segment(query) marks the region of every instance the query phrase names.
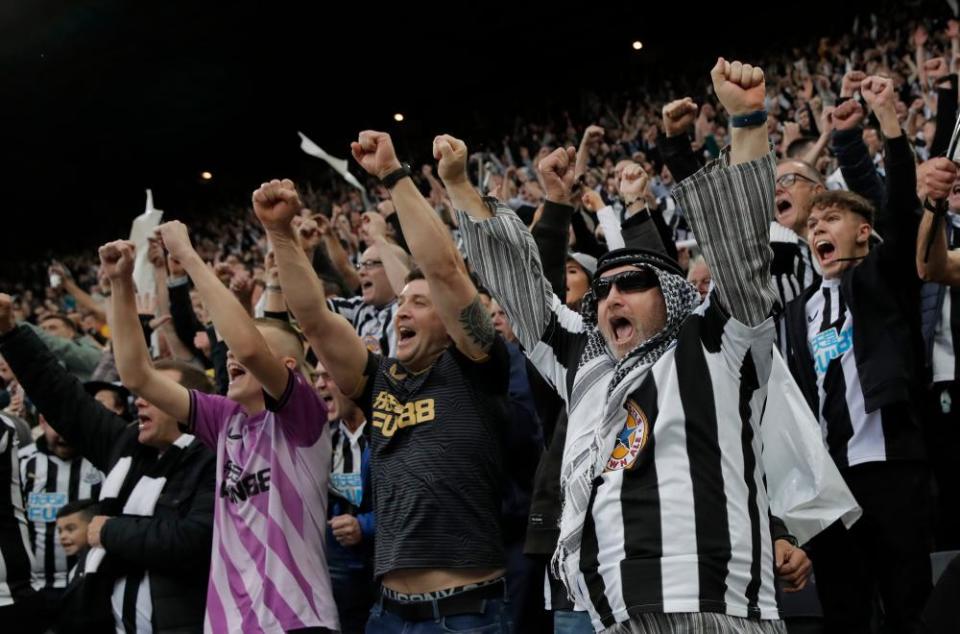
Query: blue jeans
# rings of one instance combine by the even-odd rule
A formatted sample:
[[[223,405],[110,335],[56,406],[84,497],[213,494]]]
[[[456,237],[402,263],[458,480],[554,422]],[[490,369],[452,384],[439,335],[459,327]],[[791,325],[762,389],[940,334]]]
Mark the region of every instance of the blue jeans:
[[[366,634],[447,634],[451,633],[466,634],[511,634],[512,626],[509,603],[501,599],[490,599],[485,601],[485,611],[481,614],[467,614],[446,616],[435,619],[419,621],[407,621],[383,608],[379,601],[373,605],[366,627]]]
[[[594,634],[595,631],[588,611],[562,610],[554,610],[554,634]]]

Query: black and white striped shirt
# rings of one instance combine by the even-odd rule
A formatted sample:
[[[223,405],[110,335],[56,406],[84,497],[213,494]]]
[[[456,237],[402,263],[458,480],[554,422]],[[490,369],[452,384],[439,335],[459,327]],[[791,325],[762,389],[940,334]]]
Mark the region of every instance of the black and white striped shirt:
[[[957,366],[960,355],[960,287],[948,287],[944,291],[943,303],[934,333],[932,352],[932,379],[934,383],[955,381],[958,375]],[[948,249],[960,249],[960,216],[950,212],[947,217]]]
[[[723,170],[719,161],[679,184],[674,193],[692,225],[715,279],[714,299],[685,319],[675,343],[650,366],[636,366],[609,391],[615,369],[586,359],[587,341],[593,328],[555,297],[543,276],[536,246],[520,220],[508,208],[498,207],[494,219],[477,222],[461,212],[460,221],[471,263],[510,316],[512,326],[536,366],[565,400],[570,418],[562,475],[565,514],[581,495],[567,476],[579,441],[614,423],[620,426],[603,471],[591,484],[578,559],[563,568],[566,587],[578,604],[587,607],[598,630],[646,612],[719,612],[734,616],[779,619],[775,595],[773,551],[759,431],[775,337],[773,321],[766,318],[776,299],[770,284],[769,222],[774,210],[774,160],[771,155]],[[561,522],[561,550],[566,528]],[[731,317],[717,303],[730,308]]]
[[[367,349],[373,353],[391,357],[396,355],[397,340],[394,325],[394,318],[397,307],[397,302],[393,301],[379,308],[370,304],[365,303],[360,296],[346,298],[335,297],[326,299],[330,310],[344,317],[352,325],[363,341]]]
[[[359,507],[363,500],[362,457],[369,441],[367,436],[364,432],[367,424],[362,422],[356,430],[351,431],[343,420],[337,422],[332,432],[331,439],[333,454],[330,486],[333,492],[348,502],[352,506]]]
[[[0,413],[0,607],[8,606],[30,597],[33,593],[31,585],[31,573],[33,566],[28,527],[23,505],[23,498],[20,484],[16,430],[13,423]]]
[[[821,280],[817,291],[810,297],[805,306],[807,318],[807,340],[813,361],[818,391],[818,407],[816,412],[830,455],[839,467],[848,467],[864,463],[889,460],[895,458],[918,458],[910,414],[905,404],[890,405],[867,413],[854,348],[854,331],[856,324],[842,293],[841,278]]]
[[[47,450],[42,436],[36,443],[19,451],[21,481],[35,562],[32,579],[34,589],[66,587],[68,572],[76,562],[75,557],[67,557],[58,539],[55,520],[58,510],[67,503],[82,499],[97,499],[103,477],[102,473],[86,460],[78,456],[68,460],[61,459]]]
[[[790,301],[799,296],[807,288],[819,280],[820,275],[808,243],[797,235],[794,231],[774,221],[770,225],[770,245],[773,252],[773,259],[771,265],[771,277],[778,297],[781,312]],[[777,329],[778,340],[781,345],[781,350],[785,353],[786,339],[786,320],[781,318],[778,322]]]

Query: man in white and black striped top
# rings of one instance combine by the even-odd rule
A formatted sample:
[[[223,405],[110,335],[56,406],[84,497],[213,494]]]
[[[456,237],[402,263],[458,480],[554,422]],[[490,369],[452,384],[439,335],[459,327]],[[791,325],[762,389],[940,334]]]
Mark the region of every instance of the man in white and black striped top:
[[[393,322],[397,307],[396,297],[386,273],[379,246],[373,245],[366,249],[360,257],[358,268],[360,281],[361,295],[348,298],[333,297],[326,300],[330,310],[344,317],[354,328],[369,351],[395,357],[397,340]]]
[[[58,510],[67,503],[98,496],[103,476],[100,471],[85,459],[54,430],[41,415],[40,424],[43,433],[34,444],[19,450],[21,481],[35,560],[32,578],[33,587],[41,592],[49,605],[54,604],[67,584],[67,573],[74,564],[74,558],[67,556],[56,534],[56,518]]]
[[[887,203],[877,212],[884,243],[871,247],[874,207],[859,195],[842,191],[820,192],[811,201],[806,233],[824,278],[806,290],[785,308],[790,367],[820,425],[829,451],[865,515],[848,530],[837,522],[813,540],[811,554],[828,631],[869,632],[876,586],[882,598],[887,629],[898,632],[913,631],[930,588],[928,516],[930,512],[929,477],[918,414],[922,367],[918,311],[920,283],[916,271],[916,238],[919,225],[915,158],[897,119],[892,80],[870,76],[860,90],[878,118],[886,138]]]
[[[777,167],[776,220],[770,225],[770,243],[774,254],[770,272],[779,297],[781,309],[821,277],[808,243],[804,237],[810,199],[815,195],[826,190],[822,175],[814,168],[802,160],[794,158],[780,160]]]
[[[777,298],[770,285],[769,221],[774,211],[774,164],[764,123],[762,70],[720,59],[711,73],[716,94],[734,118],[732,149],[722,159],[679,184],[674,193],[692,225],[717,283],[711,303],[698,307],[699,293],[683,279],[678,265],[660,252],[622,248],[601,257],[583,316],[566,308],[544,280],[536,246],[520,220],[508,209],[448,183],[448,192],[461,214],[460,224],[470,261],[509,314],[517,335],[539,370],[565,400],[569,415],[561,476],[564,504],[554,568],[575,600],[589,609],[595,629],[613,632],[783,632],[775,597],[773,549],[758,429],[774,345],[774,324],[768,316]],[[550,206],[570,205],[574,151],[556,150],[540,164]]]
[[[24,511],[17,455],[18,450],[15,424],[0,412],[0,622],[4,632],[33,632],[38,624],[38,598],[30,583],[33,556],[31,552],[27,522]]]
[[[342,634],[363,632],[373,599],[373,546],[375,530],[375,517],[373,509],[370,462],[369,431],[362,411],[337,386],[321,362],[316,365],[317,376],[315,387],[327,406],[328,419],[331,426],[331,444],[333,453],[329,486],[328,529],[326,537],[328,567]]]

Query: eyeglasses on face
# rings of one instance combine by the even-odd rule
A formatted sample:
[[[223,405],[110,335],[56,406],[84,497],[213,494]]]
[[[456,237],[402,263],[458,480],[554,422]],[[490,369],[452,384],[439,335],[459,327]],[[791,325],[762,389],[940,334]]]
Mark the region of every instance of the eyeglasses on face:
[[[381,260],[366,260],[358,263],[357,268],[358,271],[369,270],[377,268],[382,266],[383,264]]]
[[[788,188],[794,185],[798,179],[808,182],[812,184],[817,184],[817,181],[801,174],[797,173],[787,173],[776,179],[776,183],[782,187]]]
[[[604,300],[608,295],[614,284],[621,293],[644,291],[659,285],[659,279],[654,271],[648,267],[636,270],[626,271],[612,276],[596,279],[592,285],[593,292],[597,301]]]

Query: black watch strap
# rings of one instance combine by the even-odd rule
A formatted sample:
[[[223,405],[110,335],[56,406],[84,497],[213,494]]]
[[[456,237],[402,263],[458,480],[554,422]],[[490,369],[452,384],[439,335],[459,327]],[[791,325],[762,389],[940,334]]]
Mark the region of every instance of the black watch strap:
[[[407,163],[401,163],[401,167],[398,169],[388,174],[381,179],[381,183],[388,189],[390,189],[396,185],[396,183],[403,179],[412,175],[412,171],[411,166]]]

